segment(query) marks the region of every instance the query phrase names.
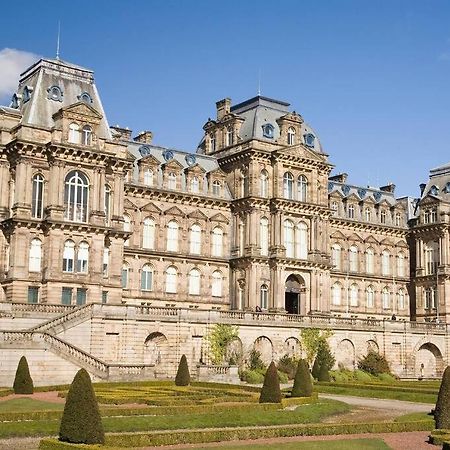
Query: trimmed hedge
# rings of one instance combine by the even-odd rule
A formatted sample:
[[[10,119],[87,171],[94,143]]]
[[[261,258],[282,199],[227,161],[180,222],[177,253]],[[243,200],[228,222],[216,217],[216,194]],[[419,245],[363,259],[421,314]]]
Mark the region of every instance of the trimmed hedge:
[[[443,374],[442,379],[434,412],[435,423],[436,429],[450,429],[450,366],[447,366]]]
[[[183,354],[180,360],[177,372],[175,379],[175,385],[178,386],[188,386],[190,383],[190,375],[186,356]]]
[[[281,403],[283,407],[298,405],[303,405],[307,404],[316,403],[318,400],[318,394],[314,392],[311,396],[307,397],[289,397],[283,398]]]
[[[264,379],[264,383],[261,389],[259,403],[281,403],[281,398],[282,398],[279,378],[276,366],[274,362],[272,361],[268,368]]]
[[[48,438],[50,439],[42,439],[39,445],[39,450],[67,450],[80,449],[93,450],[97,449],[106,450],[110,449],[112,447],[106,447],[103,445],[99,445],[95,444],[91,445],[87,444],[77,444],[62,442],[56,439]]]
[[[436,445],[440,445],[444,444],[445,441],[450,441],[450,429],[434,429],[431,433],[429,437],[429,440],[431,444]]]
[[[323,363],[320,367],[319,371],[318,380],[322,382],[330,382],[330,378],[329,371],[328,367]]]
[[[318,382],[317,385],[318,387],[322,386],[326,386],[347,388],[351,388],[356,389],[358,388],[370,390],[386,390],[411,393],[437,394],[438,386],[434,389],[425,387],[416,387],[418,388],[410,387],[398,386],[385,384],[371,383],[359,383],[351,382],[347,383],[329,382]]]
[[[13,385],[13,389],[15,394],[33,394],[33,381],[30,374],[28,364],[25,356],[22,356],[18,364]]]
[[[310,397],[313,391],[313,386],[309,369],[307,362],[303,359],[301,359],[298,364],[297,370],[295,376],[293,387],[291,393],[291,397]]]

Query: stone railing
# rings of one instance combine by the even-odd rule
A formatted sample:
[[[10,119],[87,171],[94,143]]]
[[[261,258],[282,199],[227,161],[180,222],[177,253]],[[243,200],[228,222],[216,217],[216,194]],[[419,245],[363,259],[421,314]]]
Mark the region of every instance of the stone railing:
[[[87,304],[75,308],[64,314],[34,327],[30,328],[30,331],[47,331],[53,328],[66,323],[75,319],[79,320],[77,319],[91,316],[94,309],[95,304]]]
[[[37,303],[33,304],[29,303],[11,303],[11,313],[28,312],[39,312],[46,313],[63,314],[76,308],[76,306],[72,305],[51,304],[41,303]]]
[[[238,366],[229,366],[207,365],[197,365],[197,379],[200,381],[207,381],[228,382],[239,383]]]

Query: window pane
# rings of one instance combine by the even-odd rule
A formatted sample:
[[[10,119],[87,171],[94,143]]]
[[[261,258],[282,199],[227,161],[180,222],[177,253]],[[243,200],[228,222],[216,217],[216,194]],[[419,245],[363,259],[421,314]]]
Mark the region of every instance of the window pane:
[[[64,287],[62,289],[62,304],[69,305],[71,304],[72,296],[72,288]]]
[[[28,303],[38,303],[39,297],[39,288],[37,287],[29,287],[28,290]]]
[[[87,289],[82,288],[78,288],[77,291],[76,305],[83,305],[86,303],[87,293]]]

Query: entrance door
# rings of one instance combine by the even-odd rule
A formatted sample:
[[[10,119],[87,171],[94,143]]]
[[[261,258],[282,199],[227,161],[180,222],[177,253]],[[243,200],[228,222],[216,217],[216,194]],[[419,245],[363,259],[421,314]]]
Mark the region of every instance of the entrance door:
[[[285,288],[285,309],[288,314],[300,314],[300,308],[301,294],[304,290],[304,280],[300,277],[295,275],[291,275],[286,279]]]

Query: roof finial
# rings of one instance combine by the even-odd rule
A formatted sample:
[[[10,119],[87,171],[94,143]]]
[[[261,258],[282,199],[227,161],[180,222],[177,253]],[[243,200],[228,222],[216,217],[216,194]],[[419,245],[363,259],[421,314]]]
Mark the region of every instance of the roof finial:
[[[257,95],[260,96],[261,94],[261,69],[259,69],[258,74],[258,88]]]
[[[56,59],[59,60],[60,54],[60,21],[58,21],[58,27],[57,42],[56,55]]]

